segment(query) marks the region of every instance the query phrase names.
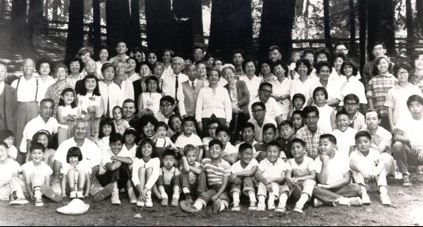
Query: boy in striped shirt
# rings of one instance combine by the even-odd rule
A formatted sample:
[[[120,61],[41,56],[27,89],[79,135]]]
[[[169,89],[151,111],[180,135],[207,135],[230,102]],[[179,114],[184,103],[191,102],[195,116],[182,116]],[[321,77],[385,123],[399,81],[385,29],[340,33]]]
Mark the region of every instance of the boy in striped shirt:
[[[229,176],[231,175],[231,168],[230,164],[226,161],[220,158],[221,156],[223,145],[219,140],[213,139],[209,144],[210,158],[206,158],[202,160],[201,167],[205,172],[207,176],[207,180],[208,190],[202,193],[198,199],[192,204],[186,200],[181,202],[181,209],[187,212],[192,213],[197,212],[206,207],[206,206],[210,201],[213,202],[213,213],[218,213],[222,211],[229,206],[229,198],[225,190],[228,183]]]

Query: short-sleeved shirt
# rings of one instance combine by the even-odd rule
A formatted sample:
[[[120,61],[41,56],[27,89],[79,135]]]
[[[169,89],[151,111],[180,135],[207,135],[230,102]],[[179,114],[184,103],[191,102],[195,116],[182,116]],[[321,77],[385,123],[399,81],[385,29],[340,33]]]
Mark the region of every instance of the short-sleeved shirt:
[[[382,144],[387,145],[385,146],[390,147],[392,143],[392,134],[384,128],[380,126],[379,126],[375,133],[370,135],[372,136],[371,141],[375,146],[380,147],[381,145]],[[370,133],[370,132],[367,127],[363,130]],[[383,151],[378,151],[381,152],[385,152]]]
[[[334,130],[332,133],[336,138],[339,155],[341,155],[345,158],[347,159],[349,155],[350,147],[355,145],[355,136],[357,132],[356,130],[350,127],[349,126],[345,132],[343,132],[338,129]]]
[[[320,138],[321,135],[327,133],[319,127],[317,129],[315,133],[314,134],[310,131],[306,125],[305,125],[296,132],[296,137],[305,141],[306,143],[306,147],[308,154],[314,153],[312,154],[314,154],[318,153],[317,149],[318,149]]]
[[[75,167],[77,171],[85,172],[91,174],[91,169],[88,162],[84,160],[81,160]],[[70,169],[74,168],[73,166],[68,163],[64,163],[60,171],[61,174],[67,174]]]
[[[38,116],[31,120],[26,124],[24,129],[23,132],[23,137],[19,148],[20,148],[21,152],[27,153],[27,140],[32,140],[33,135],[40,130],[47,130],[50,134],[57,133],[57,132],[59,125],[58,121],[54,117],[50,117],[46,122],[42,119],[40,115],[38,115]]]
[[[194,172],[190,171],[188,173],[188,180],[190,184],[194,184],[196,182],[197,176]],[[198,168],[200,168],[201,167],[201,163],[200,163],[196,161],[195,160],[193,167]],[[183,167],[181,164],[180,169],[184,168]]]
[[[196,147],[198,146],[202,146],[203,144],[199,136],[195,134],[190,134],[192,135],[188,137],[183,134],[181,134],[177,139],[175,143],[175,146],[178,148],[183,148],[188,144],[190,144]]]
[[[344,82],[341,86],[340,90],[341,100],[341,104],[344,105],[343,102],[344,97],[349,94],[355,94],[358,96],[360,104],[367,104],[367,98],[365,94],[365,89],[363,84],[356,76],[352,76]]]
[[[21,170],[20,165],[16,161],[9,158],[3,163],[0,163],[0,181],[5,182],[9,181],[13,178],[14,174],[16,177],[18,173]],[[8,200],[11,192],[10,190],[10,186],[11,185],[7,184],[4,186],[0,186],[0,200]]]
[[[349,159],[345,159],[340,155],[337,154],[338,151],[334,151],[336,152],[335,156],[331,159],[330,158],[327,164],[328,172],[327,182],[319,182],[321,183],[329,185],[341,181],[344,177],[344,175],[350,171],[350,163]],[[316,158],[315,162],[316,166],[316,173],[320,173],[323,167],[320,158]]]
[[[247,121],[251,123],[255,126],[255,140],[259,142],[262,142],[263,138],[263,127],[264,125],[269,123],[274,125],[277,126],[277,123],[275,119],[267,116],[265,116],[263,123],[260,127],[257,122],[254,118],[251,118]]]
[[[21,166],[21,168],[24,174],[32,175],[35,174],[36,176],[43,177],[51,176],[53,172],[50,166],[48,165],[44,162],[40,162],[40,164],[38,165],[34,165],[33,161],[29,161]]]
[[[275,163],[270,162],[266,157],[265,159],[261,161],[258,168],[262,172],[262,176],[265,178],[281,177],[281,174],[287,169],[287,165],[282,159],[278,158]]]
[[[293,177],[300,177],[308,175],[310,175],[312,171],[316,171],[316,165],[314,160],[306,156],[304,156],[303,162],[299,164],[299,163],[296,162],[294,158],[287,160],[287,170],[291,170],[292,176]]]
[[[393,122],[395,126],[401,118],[402,119],[407,118],[411,118],[411,114],[408,110],[407,102],[408,98],[412,95],[418,95],[422,96],[422,92],[419,87],[416,86],[412,84],[407,85],[409,86],[403,87],[402,87],[398,85],[389,90],[387,94],[386,99],[385,106],[393,109]]]
[[[241,161],[240,160],[234,163],[231,167],[231,173],[235,173],[247,170],[251,170],[254,166],[258,166],[259,164],[256,159],[252,159],[244,169],[241,165]]]
[[[265,104],[266,110],[266,114],[265,116],[271,119],[276,119],[276,117],[280,116],[284,113],[282,108],[278,103],[273,97],[270,97]],[[249,108],[249,112],[252,117],[252,105],[256,102],[261,102],[258,96],[250,101]]]
[[[180,171],[177,168],[173,167],[169,170],[168,171],[165,167],[161,167],[163,168],[160,168],[160,173],[159,177],[162,177],[163,179],[163,183],[166,185],[170,185],[173,177],[178,177],[180,175]]]
[[[370,79],[368,86],[367,96],[370,97],[374,97],[374,103],[373,101],[374,108],[375,110],[380,111],[381,116],[387,116],[388,114],[388,109],[385,105],[386,99],[387,94],[390,89],[394,87],[398,84],[398,80],[391,74],[387,74],[384,76],[379,75]]]
[[[83,158],[83,160],[86,160],[89,164],[90,168],[100,164],[101,160],[101,152],[99,147],[93,142],[88,139],[85,139],[83,144],[82,147],[80,147]],[[55,154],[53,159],[61,163],[62,164],[67,162],[66,159],[68,151],[71,147],[77,147],[77,145],[73,137],[69,139],[62,142],[59,146]]]
[[[404,132],[404,136],[410,141],[411,148],[415,151],[423,152],[423,138],[422,140],[423,119],[417,120],[411,117],[411,118],[402,120],[398,123],[397,128]]]
[[[226,161],[222,159],[220,159],[220,163],[218,165],[214,165],[211,160],[212,159],[206,158],[205,157],[202,161],[202,167],[205,172],[206,172],[208,185],[211,186],[220,186],[223,182],[224,175],[225,176],[230,176],[231,172],[231,168],[230,164]]]
[[[331,116],[334,111],[334,108],[333,108],[326,104],[327,105],[325,105],[321,107],[316,106],[319,112],[319,116],[318,125],[322,130],[326,132],[330,132],[332,131]]]
[[[253,150],[253,158],[255,158],[260,154],[258,153],[262,150],[257,150],[256,147],[260,146],[261,143],[259,143],[255,140],[254,140],[251,146],[252,146]],[[235,150],[239,152],[239,148],[241,144],[246,143],[244,142],[240,143],[235,145]]]
[[[353,163],[357,163],[360,167],[361,170],[365,171],[365,173],[371,173],[375,172],[377,166],[383,163],[383,160],[381,154],[377,150],[370,148],[369,152],[366,156],[356,149],[350,155],[350,162]]]
[[[300,79],[299,78],[292,80],[291,85],[290,95],[292,98],[295,94],[299,93],[304,95],[305,97],[305,105],[307,104],[309,99],[313,97],[312,96],[313,92],[316,87],[316,80],[310,76],[304,81],[303,81]]]
[[[107,163],[111,163],[114,161],[110,158],[115,155],[109,148],[107,151],[102,152],[102,157],[101,164],[99,169],[99,173],[100,175],[105,173],[106,171],[106,165]],[[122,149],[116,156],[125,157],[131,158],[132,160],[132,154],[127,150]]]
[[[228,141],[226,144],[224,151],[223,149],[222,152],[222,157],[226,155],[238,154],[238,150]]]
[[[258,90],[261,83],[261,78],[256,76],[252,77],[252,79],[250,79],[245,75],[241,76],[240,75],[239,80],[240,80],[245,82],[250,95],[250,104],[252,100],[257,97],[258,93]]]

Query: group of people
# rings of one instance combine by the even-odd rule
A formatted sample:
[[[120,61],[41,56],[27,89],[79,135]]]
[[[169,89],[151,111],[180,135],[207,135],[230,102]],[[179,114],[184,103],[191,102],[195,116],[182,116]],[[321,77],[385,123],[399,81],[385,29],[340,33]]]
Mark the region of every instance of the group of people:
[[[325,48],[294,51],[291,56],[282,56],[279,47],[271,46],[266,60],[257,65],[256,61],[247,59],[242,51],[235,51],[231,63],[206,54],[201,47],[194,48],[192,60],[174,56],[173,50],[164,50],[161,54],[151,51],[146,54],[138,49],[129,52],[124,42],[119,42],[116,47],[117,55],[110,58],[107,48],[100,49],[99,56],[93,56],[88,48],[82,48],[76,57],[67,65],[60,63],[54,66],[47,59],[25,59],[22,66],[23,76],[13,81],[10,85],[6,84],[7,65],[0,63],[0,200],[10,200],[11,205],[24,204],[34,200],[36,206],[43,206],[43,196],[57,202],[63,198],[82,199],[93,196],[93,201],[100,201],[110,197],[111,204],[121,204],[122,193],[127,193],[129,202],[141,207],[152,207],[154,197],[164,206],[179,206],[186,212],[197,212],[211,204],[215,213],[228,209],[239,211],[242,196],[249,202],[248,210],[287,212],[287,200],[291,197],[296,201],[294,212],[303,213],[306,203],[314,206],[331,205],[361,206],[371,204],[368,192],[378,191],[381,204],[391,205],[387,180],[390,175],[402,180],[403,187],[411,186],[410,169],[415,169],[417,175],[423,174],[423,136],[418,132],[423,126],[423,53],[417,51],[406,62],[394,60],[386,54],[384,43],[376,43],[373,48],[373,58],[367,62],[361,75],[345,44],[337,44],[333,52]]]

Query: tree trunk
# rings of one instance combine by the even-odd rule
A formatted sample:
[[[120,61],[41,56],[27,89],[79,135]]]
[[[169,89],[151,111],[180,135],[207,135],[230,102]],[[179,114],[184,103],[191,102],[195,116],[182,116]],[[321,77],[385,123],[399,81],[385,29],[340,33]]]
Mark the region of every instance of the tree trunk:
[[[101,47],[101,33],[100,6],[100,0],[94,0],[92,1],[93,13],[93,36],[92,38],[93,42],[94,56],[97,58]]]
[[[416,0],[416,8],[417,14],[415,20],[415,25],[417,30],[417,34],[419,34],[421,38],[422,36],[423,38],[423,0]]]
[[[381,37],[382,41],[386,44],[387,52],[388,55],[392,56],[396,56],[397,53],[395,47],[395,23],[394,25],[395,19],[395,7],[394,0],[379,0],[380,2],[380,6],[382,6],[382,20],[380,24],[381,24]]]
[[[189,57],[192,53],[192,49],[194,44],[194,24],[193,19],[199,19],[194,17],[196,13],[198,17],[198,12],[194,12],[199,8],[195,9],[197,1],[198,0],[173,0],[173,17],[175,25],[175,33],[174,46],[176,54],[180,56],[185,58]]]
[[[204,44],[203,26],[202,11],[202,1],[200,0],[191,0],[192,2],[192,23],[194,39],[194,43],[197,44]]]
[[[259,41],[259,55],[260,61],[267,59],[268,49],[271,45],[277,45],[279,46],[284,60],[288,60],[289,58],[292,47],[292,32],[293,24],[295,16],[295,0],[286,0],[282,1],[278,0],[263,0],[263,8],[261,20],[260,34]]]
[[[25,0],[13,0],[12,4],[11,19],[11,26],[10,45],[12,49],[15,48],[21,48],[26,45],[29,44],[27,32],[26,14],[27,8],[27,1]]]
[[[356,36],[356,18],[354,0],[349,0],[349,6],[350,12],[349,16],[350,28],[350,42],[349,49],[351,50],[355,50],[356,46],[355,38]]]
[[[332,40],[330,32],[331,28],[330,27],[330,0],[323,0],[324,14],[324,30],[325,44],[327,48],[332,49]]]
[[[229,1],[225,0],[213,0],[212,6],[210,32],[210,38],[208,52],[215,56],[223,58],[227,61],[231,60],[233,51],[239,49],[245,51],[247,55],[251,52],[252,42],[252,25],[251,4],[251,0],[233,0]]]
[[[52,19],[53,21],[57,21],[59,20],[58,15],[59,17],[59,12],[61,4],[61,0],[55,0],[57,1],[53,1],[52,6],[53,10],[52,8]]]
[[[131,12],[130,21],[131,25],[130,36],[130,41],[129,45],[128,45],[131,50],[135,48],[136,47],[140,47],[141,45],[141,38],[140,19],[140,11],[139,0],[131,0]]]
[[[164,48],[174,49],[173,46],[174,26],[172,13],[171,11],[170,0],[145,0],[145,13],[147,24],[146,28],[147,32],[147,42],[149,49],[158,53],[161,54]]]
[[[407,52],[409,56],[413,51],[414,37],[415,39],[414,32],[413,14],[412,9],[411,0],[406,0],[406,18],[407,36]]]
[[[128,0],[106,0],[106,9],[107,43],[109,52],[113,57],[116,53],[115,48],[118,42],[124,42],[128,44],[130,40],[129,39],[128,29],[130,25],[129,4]]]
[[[28,33],[28,39],[30,43],[31,47],[32,46],[34,45],[33,41],[34,37],[34,33],[39,33],[40,29],[41,29],[43,16],[43,1],[41,0],[31,0],[30,3],[29,7],[28,22],[28,28],[29,26]]]
[[[71,0],[69,3],[69,13],[68,32],[66,44],[66,53],[65,62],[68,63],[71,59],[75,57],[79,49],[83,46],[84,40],[83,26],[84,10],[84,0]]]
[[[367,20],[367,16],[368,0],[360,0],[358,1],[359,13],[359,23],[360,29],[359,33],[360,51],[360,63],[359,61],[360,67],[360,74],[363,75],[363,68],[365,64],[366,60],[366,40]]]
[[[369,59],[373,59],[372,53],[372,49],[375,43],[378,42],[382,41],[381,38],[381,31],[380,33],[381,25],[381,8],[382,8],[381,4],[385,4],[380,2],[380,0],[371,0],[367,2],[368,14],[367,20],[368,18],[367,28],[368,32],[367,47],[367,53],[369,57]]]

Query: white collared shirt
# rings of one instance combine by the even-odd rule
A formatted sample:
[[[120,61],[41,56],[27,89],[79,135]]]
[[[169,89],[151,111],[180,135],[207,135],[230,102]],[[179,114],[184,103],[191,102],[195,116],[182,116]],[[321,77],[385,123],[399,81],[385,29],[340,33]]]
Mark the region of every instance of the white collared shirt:
[[[113,111],[112,111],[115,106],[122,106],[124,100],[123,99],[122,95],[121,90],[118,85],[113,82],[109,84],[105,83],[104,81],[100,81],[99,84],[100,93],[102,97],[103,104],[105,109],[105,113],[107,113],[107,104],[109,101],[109,117],[113,117]]]
[[[343,84],[341,85],[340,90],[341,100],[341,104],[344,105],[343,102],[344,97],[349,94],[353,94],[357,95],[361,104],[367,104],[367,98],[365,94],[365,90],[364,86],[362,82],[358,80],[356,76],[351,76],[349,79],[345,80]]]
[[[49,131],[50,134],[57,133],[57,130],[59,126],[59,124],[56,118],[50,117],[46,122],[42,119],[40,115],[38,115],[38,116],[31,120],[26,124],[24,129],[23,132],[23,137],[19,148],[21,152],[26,153],[27,151],[27,140],[32,140],[33,135],[40,130],[45,130]]]
[[[245,75],[241,76],[240,75],[239,80],[240,80],[245,82],[248,90],[250,94],[250,102],[251,104],[251,100],[255,98],[258,94],[258,90],[261,83],[261,78],[256,76],[252,77],[252,79],[250,79]]]
[[[265,116],[271,119],[277,120],[276,119],[276,117],[281,116],[283,113],[283,109],[273,97],[270,97],[265,104],[266,110],[266,114]],[[258,96],[256,97],[250,101],[249,106],[249,111],[251,117],[252,115],[252,105],[256,102],[261,102]]]
[[[262,126],[259,126],[257,121],[253,118],[251,118],[247,121],[251,123],[255,126],[255,140],[259,142],[262,142],[263,140],[263,126],[268,123],[270,123],[276,126],[277,126],[277,122],[272,118],[267,117],[269,116],[265,116]]]
[[[11,87],[15,88],[17,91],[17,101],[20,102],[26,102],[41,101],[44,97],[44,96],[40,94],[40,92],[39,87],[37,88],[37,80],[33,75],[28,81],[23,75],[21,78],[17,79],[12,82]],[[20,87],[16,87],[18,86],[18,82],[20,79],[19,86]],[[38,84],[38,86],[40,86],[40,84]]]
[[[162,91],[163,95],[168,95],[174,98],[175,98],[175,94],[176,88],[175,84],[176,82],[176,76],[173,72],[172,74],[167,74],[162,76],[162,78],[161,78],[163,82],[162,87]],[[177,75],[178,77],[178,93],[181,88],[182,90],[182,82],[188,80],[188,76],[182,73],[181,73]]]
[[[83,159],[84,160],[86,160],[89,164],[90,168],[100,164],[101,160],[101,153],[100,149],[97,145],[97,144],[86,138],[85,138],[83,143],[81,147],[79,147],[81,151]],[[77,147],[76,141],[75,141],[74,137],[71,138],[62,142],[59,146],[53,158],[55,160],[61,163],[62,164],[67,162],[66,158],[68,150],[72,147]]]

